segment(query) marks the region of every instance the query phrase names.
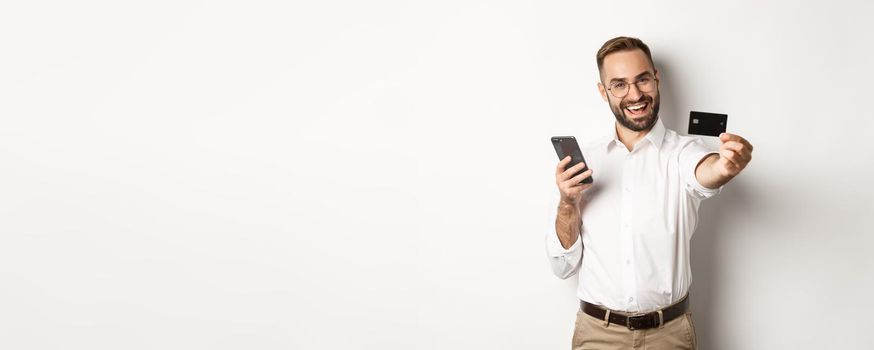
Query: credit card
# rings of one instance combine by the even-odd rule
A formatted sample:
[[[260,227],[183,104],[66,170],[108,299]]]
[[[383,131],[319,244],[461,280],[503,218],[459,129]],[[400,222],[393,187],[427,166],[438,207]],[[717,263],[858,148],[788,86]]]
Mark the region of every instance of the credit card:
[[[721,133],[726,132],[727,118],[727,114],[708,113],[706,112],[691,111],[689,121],[688,134],[693,134],[718,137]]]

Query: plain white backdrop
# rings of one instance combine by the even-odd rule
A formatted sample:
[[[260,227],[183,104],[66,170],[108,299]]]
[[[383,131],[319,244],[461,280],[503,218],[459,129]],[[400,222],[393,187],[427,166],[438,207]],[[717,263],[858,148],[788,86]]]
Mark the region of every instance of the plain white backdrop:
[[[662,118],[667,126],[684,134],[689,110],[729,113],[728,129],[755,144],[753,163],[716,198],[702,204],[701,223],[693,240],[693,310],[702,349],[866,349],[874,292],[872,155],[873,5],[864,1],[585,2],[449,1],[434,2],[32,1],[0,4],[0,347],[7,349],[568,349],[576,310],[575,277],[562,282],[548,268],[542,239],[553,223],[548,209],[558,202],[553,173],[557,159],[547,139],[553,135],[574,135],[582,141],[609,132],[614,118],[596,91],[595,52],[605,40],[620,35],[638,36],[649,44],[662,75]]]

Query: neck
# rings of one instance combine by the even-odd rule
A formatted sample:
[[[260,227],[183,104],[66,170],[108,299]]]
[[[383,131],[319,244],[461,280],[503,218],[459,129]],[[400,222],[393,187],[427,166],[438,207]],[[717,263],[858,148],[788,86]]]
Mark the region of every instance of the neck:
[[[634,131],[629,129],[617,122],[616,121],[615,126],[617,135],[619,139],[627,149],[628,151],[632,150],[634,145],[641,139],[647,135],[653,128],[641,131]]]

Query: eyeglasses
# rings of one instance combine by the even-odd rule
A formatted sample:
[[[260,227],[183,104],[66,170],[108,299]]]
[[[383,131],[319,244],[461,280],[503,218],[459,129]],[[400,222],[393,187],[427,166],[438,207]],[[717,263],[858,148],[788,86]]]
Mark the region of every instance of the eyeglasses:
[[[644,77],[639,79],[633,83],[629,83],[621,81],[612,83],[608,89],[614,97],[618,98],[622,98],[626,96],[630,90],[630,85],[636,85],[637,89],[642,93],[652,92],[656,85],[657,85],[658,79],[653,77]]]

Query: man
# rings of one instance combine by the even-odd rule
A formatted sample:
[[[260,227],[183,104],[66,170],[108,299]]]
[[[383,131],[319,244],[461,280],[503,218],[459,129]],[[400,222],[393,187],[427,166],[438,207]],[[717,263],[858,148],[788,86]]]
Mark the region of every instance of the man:
[[[572,175],[584,168],[583,162],[566,170],[570,157],[561,160],[556,167],[556,182],[561,195],[555,222],[555,231],[547,234],[547,253],[553,272],[563,280],[579,272],[577,295],[581,301],[572,342],[575,349],[695,349],[697,345],[687,298],[692,276],[689,260],[690,239],[697,224],[697,212],[701,201],[719,193],[724,185],[741,172],[750,161],[753,147],[742,137],[726,133],[720,135],[721,146],[717,152],[709,151],[699,137],[682,136],[665,128],[658,117],[660,76],[647,45],[635,38],[617,37],[606,42],[596,55],[601,80],[596,86],[617,119],[611,136],[581,147],[590,167],[584,174]],[[581,184],[596,171],[593,184]]]

